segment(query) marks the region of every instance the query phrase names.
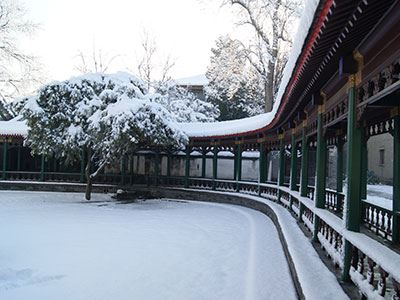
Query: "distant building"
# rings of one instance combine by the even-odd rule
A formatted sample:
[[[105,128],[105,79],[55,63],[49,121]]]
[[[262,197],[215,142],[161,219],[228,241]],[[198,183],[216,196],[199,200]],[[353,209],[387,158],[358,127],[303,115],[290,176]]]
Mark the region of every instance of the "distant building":
[[[178,86],[186,88],[188,90],[194,94],[197,98],[201,100],[205,100],[205,98],[204,87],[208,84],[208,80],[204,74],[200,74],[202,75],[198,75],[184,78],[178,79],[175,80]]]
[[[393,180],[393,165],[394,161],[393,142],[393,136],[389,133],[382,134],[370,137],[368,141],[368,169],[373,172],[379,179],[381,183],[388,184],[392,184]]]

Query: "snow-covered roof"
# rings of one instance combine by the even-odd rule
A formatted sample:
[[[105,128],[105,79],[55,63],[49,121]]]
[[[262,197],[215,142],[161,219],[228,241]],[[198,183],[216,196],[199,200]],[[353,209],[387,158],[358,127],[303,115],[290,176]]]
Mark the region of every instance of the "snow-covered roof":
[[[199,75],[188,77],[177,79],[174,81],[178,84],[176,85],[187,86],[203,86],[208,84],[209,82],[205,74],[201,74]]]
[[[305,7],[302,14],[298,29],[288,61],[283,72],[282,80],[271,112],[266,113],[252,117],[228,121],[208,123],[182,123],[182,127],[189,137],[201,137],[214,136],[231,135],[254,131],[269,125],[274,119],[277,113],[286,90],[295,69],[297,61],[300,56],[311,26],[313,22],[316,9],[317,9],[320,0],[306,0]]]
[[[274,106],[273,112],[266,113],[251,117],[240,119],[227,121],[204,123],[197,122],[195,123],[181,123],[182,127],[186,134],[190,137],[196,137],[217,136],[231,134],[237,134],[261,128],[267,124],[271,122],[275,114],[277,106]]]
[[[25,121],[22,121],[20,116],[8,121],[0,121],[0,135],[7,136],[20,136],[24,137],[27,136],[28,130],[28,126],[27,126]]]

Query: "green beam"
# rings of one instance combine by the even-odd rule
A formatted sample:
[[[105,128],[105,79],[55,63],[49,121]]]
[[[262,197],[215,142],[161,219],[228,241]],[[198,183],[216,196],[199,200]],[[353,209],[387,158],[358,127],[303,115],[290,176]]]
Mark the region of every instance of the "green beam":
[[[190,167],[190,155],[191,151],[190,147],[186,147],[185,165],[185,185],[184,183],[185,188],[188,188],[189,186]]]
[[[336,170],[337,171],[336,176],[336,190],[338,193],[342,193],[343,191],[343,152],[344,142],[342,137],[339,137],[338,143],[337,145]]]
[[[400,218],[399,214],[400,210],[400,115],[396,115],[394,119],[394,130],[393,134],[394,140],[393,165],[393,208],[392,206],[393,214],[393,243],[399,243],[400,239]]]
[[[357,127],[356,116],[356,91],[354,74],[352,75],[349,81],[351,82],[348,91],[348,113],[347,136],[347,153],[348,157],[347,162],[347,179],[348,183],[347,187],[346,216],[346,228],[349,230],[359,232],[361,220],[361,197],[360,193],[361,163],[361,149],[362,135],[361,128]]]
[[[308,191],[308,172],[309,168],[308,163],[309,165],[309,158],[308,160],[309,154],[309,150],[308,139],[307,139],[305,123],[303,124],[302,135],[302,147],[301,168],[301,178],[300,191],[300,195],[304,197],[307,197]]]
[[[315,206],[318,208],[325,208],[325,201],[326,179],[326,172],[327,164],[326,165],[327,158],[327,146],[323,131],[323,122],[322,118],[324,110],[324,106],[322,105],[318,107],[317,126],[317,133],[316,166],[316,187]]]
[[[7,164],[8,162],[7,157],[8,147],[8,143],[5,139],[3,142],[3,164],[2,175],[2,179],[5,180],[6,178]]]
[[[265,183],[266,181],[266,151],[265,144],[263,144],[261,143],[259,147],[259,179],[260,183]]]
[[[297,147],[295,139],[295,135],[293,131],[292,133],[291,140],[291,162],[290,181],[290,189],[294,191],[295,190],[297,190]]]

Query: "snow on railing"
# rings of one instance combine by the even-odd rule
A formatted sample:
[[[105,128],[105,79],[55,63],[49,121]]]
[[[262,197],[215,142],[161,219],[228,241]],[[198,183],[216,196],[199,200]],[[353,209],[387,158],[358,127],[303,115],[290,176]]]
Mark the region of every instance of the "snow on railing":
[[[386,209],[370,203],[364,201],[362,202],[363,214],[363,221],[366,227],[372,231],[376,234],[381,236],[388,240],[392,240],[393,215],[393,212]]]
[[[352,254],[350,273],[351,279],[361,292],[368,299],[374,299],[378,300],[383,299],[400,299],[400,285],[385,269],[378,265],[373,259],[369,257],[359,249],[353,245],[351,250]]]

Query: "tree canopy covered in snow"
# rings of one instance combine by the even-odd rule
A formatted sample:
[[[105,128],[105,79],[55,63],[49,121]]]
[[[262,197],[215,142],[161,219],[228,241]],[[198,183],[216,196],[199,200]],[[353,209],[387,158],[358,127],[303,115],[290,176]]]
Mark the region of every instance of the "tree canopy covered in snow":
[[[219,109],[221,113],[219,120],[229,120],[243,118],[263,113],[264,101],[262,93],[262,83],[256,75],[252,71],[247,60],[245,50],[240,42],[227,36],[223,36],[217,39],[215,48],[211,49],[212,53],[206,75],[209,81],[209,85],[205,89],[206,97],[208,101],[216,105]]]
[[[29,129],[26,144],[32,148],[32,153],[47,155],[53,154],[57,157],[65,157],[70,161],[80,160],[83,150],[87,155],[86,175],[89,187],[93,178],[108,164],[118,162],[122,156],[144,147],[170,147],[181,148],[187,143],[188,139],[176,122],[176,118],[165,108],[161,104],[150,100],[144,83],[135,77],[126,73],[118,73],[111,75],[98,73],[85,75],[61,82],[53,82],[42,87],[35,96],[26,99],[23,110]],[[96,167],[94,173],[89,172],[94,164]]]
[[[198,99],[194,94],[183,87],[176,85],[176,82],[172,81],[163,82],[162,81],[155,83],[156,94],[150,97],[152,100],[166,107],[178,122],[213,122],[220,116],[220,112],[217,106],[211,103]]]

